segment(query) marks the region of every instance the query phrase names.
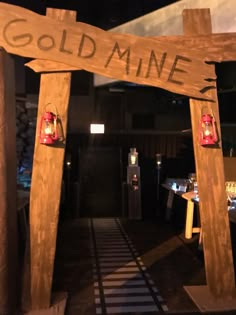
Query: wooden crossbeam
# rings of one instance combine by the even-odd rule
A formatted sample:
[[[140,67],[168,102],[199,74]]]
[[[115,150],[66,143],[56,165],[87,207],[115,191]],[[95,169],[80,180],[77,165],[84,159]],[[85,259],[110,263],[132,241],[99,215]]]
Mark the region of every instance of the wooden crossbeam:
[[[199,35],[189,36],[185,35],[173,36],[167,36],[149,37],[151,38],[163,44],[163,45],[167,42],[172,44],[175,47],[180,47],[184,46],[187,50],[204,50],[205,52],[204,60],[207,62],[213,62],[236,61],[236,33],[221,33],[219,34]],[[60,63],[49,60],[45,61],[38,59],[25,63],[26,66],[32,69],[36,72],[55,71],[71,71],[80,70],[80,68],[63,63]]]
[[[63,23],[16,6],[0,3],[0,28],[2,32],[0,36],[0,43],[8,52],[23,56],[44,59],[62,63],[77,67],[85,70],[121,80],[128,81],[160,87],[174,92],[202,99],[207,99],[205,91],[216,86],[210,82],[216,79],[215,73],[209,65],[204,61],[205,53],[203,50],[192,50],[186,49],[184,45],[177,47],[165,40],[165,42],[150,38],[140,37],[128,34],[116,34],[108,32],[84,23]]]
[[[209,38],[191,38],[173,37],[171,41],[168,37],[159,38],[143,37],[127,34],[114,34],[84,23],[72,23],[57,21],[16,6],[0,3],[0,28],[2,32],[0,36],[0,44],[9,52],[18,55],[48,60],[42,68],[42,64],[30,64],[29,66],[43,70],[44,67],[53,70],[58,67],[68,70],[82,69],[120,80],[155,86],[177,93],[201,99],[209,100],[209,95],[214,96],[205,92],[210,89],[215,89],[215,84],[211,84],[216,78],[214,70],[206,61],[232,60],[236,58],[235,48],[236,42],[236,34],[218,34]],[[209,55],[206,59],[206,52],[209,48]],[[58,61],[59,64],[52,64]],[[66,61],[67,66],[63,65]]]

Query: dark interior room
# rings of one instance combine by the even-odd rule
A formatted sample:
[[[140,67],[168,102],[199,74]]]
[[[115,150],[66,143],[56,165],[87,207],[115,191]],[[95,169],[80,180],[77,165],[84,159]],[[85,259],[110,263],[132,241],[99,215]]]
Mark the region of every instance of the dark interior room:
[[[47,70],[46,66],[47,58],[32,57],[9,53],[14,65],[16,132],[16,179],[17,213],[16,217],[17,261],[14,271],[16,285],[8,285],[10,276],[2,277],[0,258],[0,283],[3,278],[4,285],[0,286],[0,314],[52,315],[169,314],[236,314],[235,288],[231,289],[236,263],[236,89],[235,20],[230,20],[230,11],[235,10],[235,5],[225,0],[208,0],[203,9],[210,7],[212,22],[207,19],[213,30],[222,28],[225,39],[216,45],[213,36],[209,38],[206,48],[214,55],[214,50],[221,49],[223,62],[204,60],[205,64],[216,72],[215,99],[191,97],[185,93],[177,93],[154,84],[143,84],[103,76],[98,72],[91,72],[78,66],[71,70]],[[67,27],[76,28],[78,21],[105,31],[112,37],[119,33],[120,37],[128,35],[127,30],[154,43],[159,37],[166,36],[167,48],[183,35],[182,16],[183,9],[195,11],[197,20],[189,24],[189,33],[184,30],[187,46],[190,35],[193,42],[211,35],[205,25],[200,26],[202,2],[187,6],[187,0],[89,0],[73,1],[51,0],[31,1],[10,0],[0,2],[0,17],[2,8],[1,3],[10,4],[9,11],[14,12],[16,21],[28,21],[21,16],[36,13],[46,18],[47,23],[69,10],[76,13],[76,21],[59,21]],[[42,62],[46,70],[36,72],[29,66],[34,60]],[[171,25],[176,23],[174,12],[180,17],[181,27],[173,35]],[[6,173],[1,159],[9,157],[7,148],[0,157],[0,169],[4,177]],[[67,58],[61,64],[52,59],[53,65],[72,68]],[[154,24],[154,17],[158,19],[156,36],[147,27]],[[69,83],[59,83],[59,75],[70,76]],[[208,207],[216,207],[209,217],[203,213]],[[103,128],[103,132],[90,130],[94,124]],[[215,234],[215,227],[222,220],[222,228]],[[201,48],[196,47],[189,52],[200,54]],[[119,59],[123,58],[127,52],[118,51]],[[223,247],[227,255],[218,256]],[[58,99],[58,104],[51,104],[50,99]],[[10,246],[3,241],[0,246],[7,246],[7,254]],[[186,49],[179,44],[173,49]],[[16,11],[15,6],[28,10]],[[224,197],[222,203],[218,201],[219,195]],[[195,74],[191,73],[188,78],[190,82]],[[161,71],[155,58],[157,72]],[[176,67],[176,73],[182,75],[181,70]],[[67,95],[64,91],[65,85],[69,89]],[[204,83],[215,80],[206,78]],[[213,266],[218,257],[219,265]],[[200,115],[198,121],[193,113]],[[209,205],[210,194],[213,206]],[[132,43],[138,40],[130,37]],[[139,26],[136,34],[135,23]],[[220,16],[224,22],[216,20]],[[141,69],[142,58],[138,62]],[[213,246],[220,248],[214,252]],[[10,301],[15,294],[15,302]],[[48,80],[55,75],[56,79]]]

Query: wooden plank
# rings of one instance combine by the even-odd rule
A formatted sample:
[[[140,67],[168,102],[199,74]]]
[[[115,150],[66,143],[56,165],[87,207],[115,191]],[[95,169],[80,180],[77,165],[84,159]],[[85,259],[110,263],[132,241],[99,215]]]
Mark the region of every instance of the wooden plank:
[[[205,91],[209,88],[216,87],[208,79],[215,80],[216,78],[212,67],[204,61],[205,55],[205,51],[201,50],[190,50],[185,48],[185,46],[176,47],[167,41],[165,42],[150,38],[140,37],[128,34],[114,34],[83,23],[64,23],[42,16],[19,7],[3,3],[0,3],[0,29],[3,30],[0,37],[0,44],[8,51],[12,53],[28,57],[34,57],[64,63],[66,59],[68,65],[76,66],[91,72],[98,73],[121,80],[156,86],[169,90],[173,92],[183,94],[202,99],[207,99]]]
[[[17,292],[16,288],[17,278],[18,257],[17,250],[17,221],[16,198],[16,152],[15,103],[15,93],[14,62],[6,52],[1,49],[0,52],[0,134],[0,207],[0,265],[0,314],[15,314],[17,299]]]
[[[236,10],[236,2],[231,0],[181,0],[169,5],[165,6],[162,8],[120,25],[109,30],[109,31],[114,33],[133,34],[139,36],[160,36],[183,35],[182,14],[183,9],[210,8],[211,12],[213,31],[213,33],[221,33],[236,32],[235,14]],[[96,74],[94,76],[94,86],[102,86],[118,81],[116,80]]]
[[[185,288],[192,299],[197,305],[199,308],[201,313],[210,314],[228,314],[233,314],[236,313],[232,311],[236,309],[236,299],[232,299],[231,297],[227,296],[221,299],[213,296],[211,291],[208,286],[205,286],[199,285],[197,286],[191,286],[185,287]]]
[[[192,36],[187,36],[182,35],[178,36],[172,36],[152,37],[163,42],[169,41],[168,42],[173,44],[173,46],[179,47],[184,46],[188,50],[204,50],[205,54],[204,60],[208,62],[210,61],[213,62],[236,61],[236,53],[235,49],[236,45],[236,33],[220,33],[218,34],[209,34],[205,35],[201,34]]]
[[[194,191],[190,191],[182,194],[182,198],[188,200],[189,201],[190,199],[190,201],[195,198],[196,198],[196,193]]]
[[[183,31],[182,15],[183,9],[210,8],[212,21],[213,33],[220,33],[235,32],[236,30],[235,18],[236,6],[236,2],[231,0],[180,0],[149,13],[117,26],[108,31],[125,34],[133,34],[141,36],[157,36],[182,35]]]
[[[149,37],[159,42],[166,43],[166,42],[170,43],[175,47],[179,49],[184,46],[188,50],[203,50],[204,48],[205,53],[204,60],[206,61],[217,62],[232,61],[236,60],[236,53],[235,49],[236,45],[236,33],[222,33],[220,34],[199,35],[191,36],[175,36]],[[69,71],[80,70],[80,68],[73,66],[68,65],[64,63],[58,63],[53,61],[47,60],[39,60],[33,60],[25,64],[28,67],[32,69],[36,72],[55,71]]]
[[[190,104],[191,119],[193,136],[194,152],[200,202],[199,200],[200,215],[203,241],[205,268],[207,285],[212,295],[220,299],[234,295],[235,289],[235,281],[230,232],[229,222],[227,208],[223,160],[218,102],[212,103],[204,101],[199,101],[191,99]],[[203,34],[207,34],[211,33],[211,19],[209,9],[198,9],[194,10],[184,10],[183,15],[184,33],[188,35]],[[219,145],[212,147],[204,147],[199,144],[199,123],[201,116],[202,107],[207,107],[209,112],[214,114],[219,138]],[[217,99],[216,91],[208,91],[214,99]]]
[[[35,59],[25,64],[25,66],[26,66],[30,68],[36,72],[53,72],[70,71],[74,71],[81,70],[80,68],[73,66],[68,65],[64,63],[55,62],[55,61],[39,59]]]
[[[67,294],[63,293],[59,293],[54,297],[52,297],[52,306],[51,304],[50,308],[37,310],[32,310],[28,312],[24,313],[24,315],[64,315],[65,313],[67,297]]]
[[[51,297],[52,279],[53,273],[56,244],[59,209],[65,146],[65,141],[57,146],[47,146],[39,143],[39,132],[41,116],[45,111],[45,106],[50,103],[52,107],[47,106],[47,110],[54,112],[56,107],[62,126],[65,139],[66,137],[68,108],[70,88],[71,73],[63,72],[65,73],[58,73],[42,74],[41,77],[37,124],[33,165],[31,193],[30,198],[30,237],[31,259],[31,287],[32,309],[41,309],[50,307]],[[63,21],[64,15],[69,16],[65,10],[48,9],[47,14],[53,18],[57,18]],[[76,13],[71,11],[70,15],[71,19],[75,19]]]

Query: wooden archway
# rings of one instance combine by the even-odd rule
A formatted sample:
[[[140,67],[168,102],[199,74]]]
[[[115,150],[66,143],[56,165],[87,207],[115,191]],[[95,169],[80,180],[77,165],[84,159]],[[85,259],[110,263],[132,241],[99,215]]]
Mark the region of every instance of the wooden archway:
[[[217,97],[214,66],[208,62],[236,60],[236,34],[211,34],[211,22],[209,10],[185,10],[183,14],[185,36],[145,38],[124,34],[112,34],[83,23],[75,23],[75,12],[69,11],[48,9],[47,16],[41,16],[22,8],[0,3],[0,44],[7,52],[25,57],[38,58],[27,65],[37,71],[42,72],[41,79],[38,115],[40,117],[48,103],[56,104],[64,131],[66,130],[71,70],[83,69],[119,79],[160,87],[176,93],[185,94],[191,98],[190,104],[197,178],[199,187],[201,226],[202,226],[207,286],[189,289],[189,293],[198,305],[206,303],[202,296],[206,297],[210,309],[212,304],[216,308],[236,308],[235,280],[225,187],[219,112]],[[55,252],[64,150],[64,144],[52,147],[40,145],[36,136],[30,201],[31,285],[32,309],[49,308],[51,301],[51,289]],[[218,127],[219,143],[212,148],[199,146],[198,126],[203,106],[213,113]]]

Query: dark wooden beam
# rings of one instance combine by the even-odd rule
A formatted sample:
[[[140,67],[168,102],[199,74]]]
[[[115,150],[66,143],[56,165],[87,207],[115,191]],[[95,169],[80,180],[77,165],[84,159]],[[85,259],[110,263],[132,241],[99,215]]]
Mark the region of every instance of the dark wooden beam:
[[[17,295],[17,275],[19,259],[17,252],[17,221],[16,198],[16,137],[15,112],[16,108],[15,103],[15,92],[14,63],[10,56],[2,49],[0,51],[0,314],[15,314],[16,310]]]
[[[41,75],[40,91],[38,109],[34,157],[33,163],[32,184],[30,198],[30,240],[31,262],[31,289],[32,309],[37,309],[50,308],[51,300],[52,279],[53,275],[56,244],[61,190],[66,136],[71,73],[67,72],[61,73],[46,73]],[[64,142],[57,146],[49,146],[39,143],[39,134],[41,117],[45,111],[47,104],[51,104],[46,109],[55,113],[55,107],[61,121],[64,137]],[[47,15],[54,19],[71,21],[75,21],[77,14],[73,11],[69,11],[53,9],[47,9]]]

